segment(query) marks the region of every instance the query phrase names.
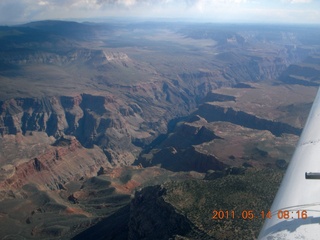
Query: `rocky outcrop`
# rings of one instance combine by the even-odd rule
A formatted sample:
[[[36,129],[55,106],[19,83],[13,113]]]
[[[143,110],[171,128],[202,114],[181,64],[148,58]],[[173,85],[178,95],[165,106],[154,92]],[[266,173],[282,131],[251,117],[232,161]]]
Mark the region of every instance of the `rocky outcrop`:
[[[220,94],[212,92],[209,92],[206,96],[206,97],[201,100],[201,103],[208,102],[212,102],[219,101],[217,102],[232,101],[236,101],[236,97],[228,95]],[[237,84],[237,86],[242,86],[241,84]]]
[[[319,86],[320,82],[320,77],[319,79],[320,71],[318,67],[318,63],[314,62],[313,58],[311,57],[307,59],[305,64],[296,65],[292,65],[287,68],[281,75],[279,78],[279,80],[285,83],[290,84],[297,84],[307,86]]]
[[[166,189],[158,185],[159,186],[147,187],[135,193],[135,197],[132,201],[130,207],[130,216],[128,226],[129,228],[128,239],[169,239],[177,235],[192,235],[194,225],[187,217],[177,212],[175,208],[164,200],[162,196],[166,194]]]
[[[214,104],[206,103],[199,107],[199,108],[194,114],[198,115],[204,118],[209,122],[218,121],[225,121],[240,125],[249,128],[261,130],[267,130],[274,134],[274,135],[279,136],[284,133],[299,135],[302,129],[294,127],[288,124],[271,120],[260,118],[252,114],[241,111],[236,110],[232,108],[219,106]]]
[[[15,163],[12,165],[8,163],[1,168],[1,176],[6,176],[0,183],[0,189],[18,189],[28,183],[34,183],[52,189],[64,189],[63,184],[73,180],[77,180],[83,177],[95,176],[99,168],[103,167],[111,167],[110,163],[107,160],[102,151],[96,148],[94,149],[84,149],[81,145],[74,137],[69,137],[69,139],[61,139],[57,141],[57,143],[50,147],[42,153],[31,159]]]
[[[211,154],[207,154],[197,150],[194,146],[190,146],[189,148],[185,149],[176,149],[172,147],[169,147],[161,149],[156,149],[147,154],[142,154],[137,161],[136,164],[141,164],[145,167],[152,166],[160,166],[163,168],[173,171],[195,171],[204,173],[210,170],[222,170],[228,166],[221,161],[215,156]]]
[[[181,122],[177,123],[174,129],[168,135],[159,136],[150,146],[150,148],[145,149],[140,155],[135,164],[140,164],[145,167],[152,166],[160,166],[163,168],[173,171],[197,171],[203,173],[210,169],[216,170],[220,170],[227,166],[214,155],[206,152],[199,151],[197,146],[203,144],[213,141],[215,139],[222,139],[213,132],[207,125],[207,121],[199,116],[194,116],[193,122]]]
[[[160,148],[172,147],[181,149],[185,149],[190,147],[192,145],[198,145],[202,143],[211,141],[215,139],[219,139],[220,137],[218,136],[211,130],[206,126],[205,126],[207,122],[203,119],[202,120],[195,124],[195,123],[182,122],[178,123],[173,131],[174,132],[169,134],[165,140],[161,143]],[[200,124],[203,123],[203,125]]]

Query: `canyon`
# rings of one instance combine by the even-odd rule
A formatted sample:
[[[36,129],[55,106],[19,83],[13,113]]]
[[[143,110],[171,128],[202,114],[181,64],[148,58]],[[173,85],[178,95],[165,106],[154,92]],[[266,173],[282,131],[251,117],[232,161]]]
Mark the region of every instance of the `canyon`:
[[[242,198],[258,211],[267,210],[293,152],[319,85],[319,73],[320,45],[314,42],[315,29],[289,26],[258,28],[254,26],[238,26],[228,25],[175,23],[121,23],[117,25],[110,23],[82,23],[58,21],[42,21],[9,27],[0,27],[0,148],[0,222],[4,226],[0,231],[0,236],[5,239],[89,239],[161,239],[165,238],[184,239],[229,239],[236,228],[246,237],[254,239],[263,220],[249,224],[238,221],[235,228],[230,228],[230,221],[213,222],[210,215],[214,208],[232,207],[246,208],[240,202]],[[233,203],[226,194],[214,200],[210,195],[213,188],[220,193],[226,189],[240,200]],[[266,184],[267,179],[272,181],[272,187]],[[196,203],[201,200],[207,209]],[[200,198],[191,197],[196,191]]]

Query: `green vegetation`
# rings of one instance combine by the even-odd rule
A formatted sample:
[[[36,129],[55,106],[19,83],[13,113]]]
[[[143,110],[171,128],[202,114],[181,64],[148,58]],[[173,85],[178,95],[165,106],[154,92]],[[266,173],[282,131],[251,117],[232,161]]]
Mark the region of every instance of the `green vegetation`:
[[[194,223],[196,227],[216,239],[253,239],[257,236],[264,221],[261,215],[261,211],[268,212],[270,208],[275,195],[283,175],[283,171],[268,169],[258,171],[249,171],[244,175],[231,175],[218,179],[210,181],[202,180],[190,180],[182,182],[172,182],[165,185],[167,192],[165,200],[174,206],[181,214],[185,216]],[[220,210],[224,211],[224,217],[221,219],[212,219],[214,210]],[[255,217],[252,220],[246,219],[248,211],[252,211]],[[229,218],[226,217],[226,211],[229,211]],[[230,214],[234,210],[234,217]]]

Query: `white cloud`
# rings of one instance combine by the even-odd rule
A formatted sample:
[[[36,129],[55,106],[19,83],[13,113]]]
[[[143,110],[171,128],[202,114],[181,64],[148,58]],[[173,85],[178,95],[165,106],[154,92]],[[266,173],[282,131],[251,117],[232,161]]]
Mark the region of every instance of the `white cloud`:
[[[10,21],[31,21],[45,19],[61,19],[84,18],[91,18],[117,16],[132,17],[159,17],[203,19],[210,19],[213,21],[258,21],[305,22],[320,23],[320,18],[315,14],[319,12],[320,6],[320,1],[310,0],[211,0],[0,0],[0,24]],[[259,14],[253,10],[259,8]]]
[[[37,3],[41,6],[49,5],[50,3],[47,1],[40,1]]]
[[[304,4],[311,3],[314,1],[312,0],[281,0],[282,3],[298,4]]]
[[[294,3],[292,4],[297,3],[310,3],[313,1],[311,0],[291,0],[290,3]]]

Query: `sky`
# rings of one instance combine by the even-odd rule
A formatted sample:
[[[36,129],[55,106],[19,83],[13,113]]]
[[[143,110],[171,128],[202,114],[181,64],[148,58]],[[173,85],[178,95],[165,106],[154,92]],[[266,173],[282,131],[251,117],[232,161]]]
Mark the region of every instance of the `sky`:
[[[29,22],[32,21],[53,19],[66,20],[70,20],[75,19],[79,20],[102,19],[113,17],[127,17],[141,19],[157,18],[158,19],[177,19],[190,21],[246,23],[273,23],[306,24],[320,24],[320,0],[0,0],[0,25]]]

